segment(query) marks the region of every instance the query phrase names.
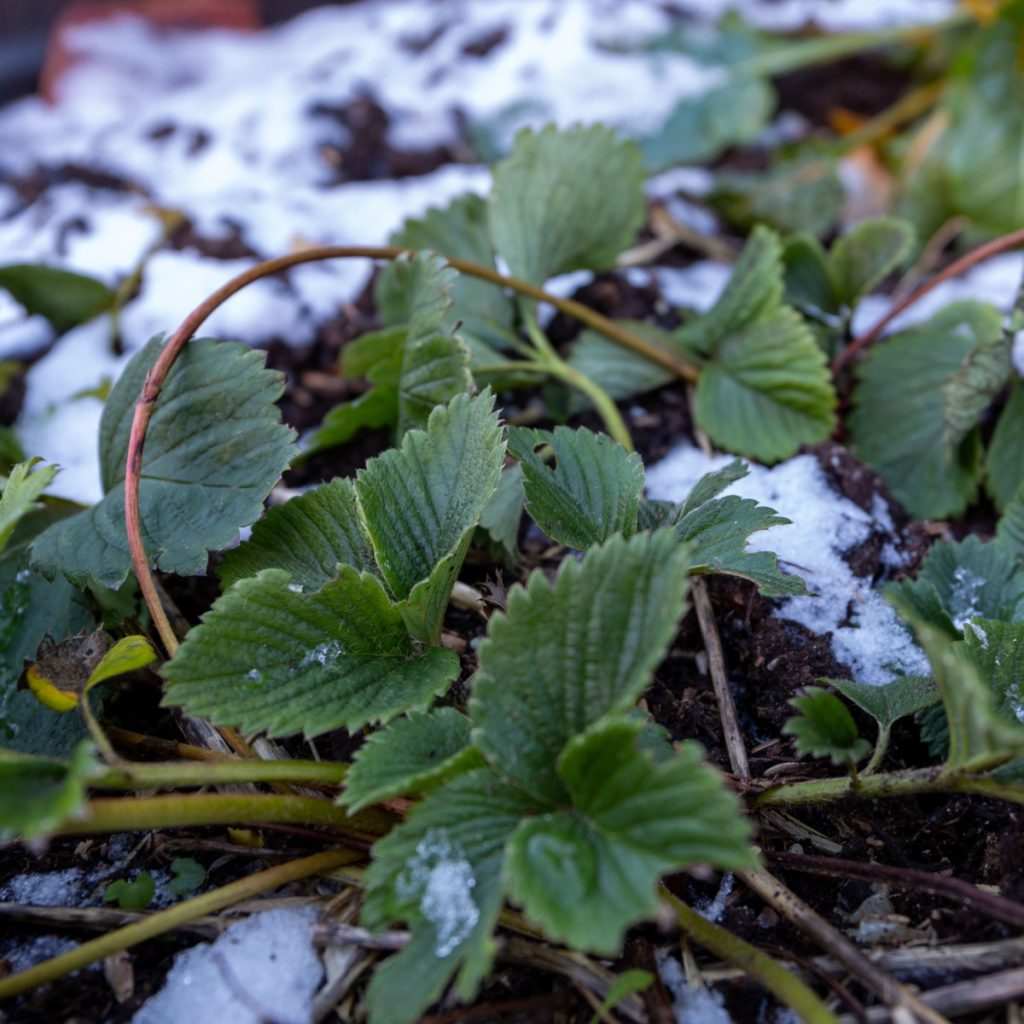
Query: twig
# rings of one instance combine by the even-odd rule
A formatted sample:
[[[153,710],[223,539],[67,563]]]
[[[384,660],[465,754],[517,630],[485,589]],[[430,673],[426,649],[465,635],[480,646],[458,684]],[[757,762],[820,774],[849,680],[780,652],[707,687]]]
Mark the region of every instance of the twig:
[[[68,929],[94,931],[103,931],[148,919],[152,915],[143,912],[127,911],[114,908],[83,908],[28,905],[5,902],[0,904],[0,920],[15,922],[63,930]],[[195,919],[175,926],[174,930],[196,935],[203,938],[216,938],[223,930],[221,923],[213,916]]]
[[[659,890],[672,908],[682,929],[697,943],[738,967],[797,1013],[806,1024],[835,1024],[836,1017],[811,989],[801,980],[769,956],[720,926],[704,918],[676,896],[662,883]]]
[[[704,580],[694,576],[691,580],[691,592],[708,659],[709,670],[718,704],[725,742],[733,772],[743,781],[750,779],[750,769],[743,737],[739,725],[735,705],[727,675],[720,636]]]
[[[372,933],[363,928],[343,923],[324,923],[316,926],[313,935],[314,944],[324,946],[335,946],[356,945],[370,949],[397,951],[405,948],[411,940],[411,933],[404,931],[387,931],[379,933]]]
[[[334,851],[317,854],[268,869],[150,915],[146,919],[116,930],[83,944],[72,951],[50,959],[0,981],[0,1000],[7,999],[44,984],[50,983],[109,955],[163,934],[180,925],[215,912],[252,896],[306,877],[330,871],[360,856],[352,851]]]
[[[828,877],[854,877],[872,881],[881,881],[931,893],[972,908],[1019,929],[1024,929],[1024,905],[996,893],[988,892],[967,881],[921,870],[836,858],[818,857],[785,852],[764,854],[785,869]]]
[[[832,376],[838,375],[854,356],[877,340],[888,325],[903,312],[939,285],[955,277],[992,256],[1014,249],[1024,244],[1024,229],[1019,229],[979,246],[947,266],[904,298],[898,301],[876,323],[837,354],[831,365]]]
[[[739,872],[740,878],[766,902],[838,960],[893,1011],[898,1012],[906,1019],[907,1012],[914,1018],[933,1024],[949,1024],[943,1016],[926,1005],[915,993],[882,970],[817,912],[793,893],[779,880],[761,867]]]

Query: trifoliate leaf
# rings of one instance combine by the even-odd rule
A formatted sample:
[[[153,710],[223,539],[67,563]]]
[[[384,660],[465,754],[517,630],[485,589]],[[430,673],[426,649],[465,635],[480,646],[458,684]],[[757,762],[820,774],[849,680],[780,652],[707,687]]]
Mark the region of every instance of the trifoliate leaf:
[[[883,728],[888,729],[898,720],[917,713],[937,703],[941,698],[934,680],[926,676],[899,676],[884,685],[867,684],[843,679],[829,679],[821,681],[836,688],[848,699],[873,717]]]
[[[1020,561],[1024,561],[1024,485],[1022,485],[1015,496],[1006,506],[1003,514],[997,523],[996,536],[997,541],[1002,544],[1005,550]]]
[[[104,902],[116,902],[121,910],[143,910],[150,906],[155,892],[155,882],[151,874],[146,871],[140,871],[132,881],[124,879],[117,879],[105,887],[103,898]]]
[[[289,572],[295,585],[314,591],[336,575],[338,564],[350,565],[361,571],[373,571],[375,564],[371,545],[351,481],[339,478],[270,509],[265,518],[253,526],[251,538],[223,556],[218,572],[223,588],[228,588],[240,579],[252,576],[267,568],[280,568]]]
[[[488,267],[494,267],[495,255],[489,232],[486,200],[474,193],[456,197],[445,208],[430,208],[422,217],[406,220],[400,230],[391,236],[390,244],[421,250],[430,250],[444,256],[469,260]],[[501,289],[487,282],[465,275],[458,275],[451,288],[453,304],[440,324],[445,334],[450,334],[457,328],[469,347],[474,361],[487,355],[487,349],[502,351],[513,337],[514,306]],[[378,290],[378,303],[384,298],[383,292]]]
[[[11,469],[0,497],[0,554],[2,554],[19,521],[29,512],[38,507],[37,500],[59,471],[56,466],[47,466],[32,472],[33,467],[41,460],[33,459],[17,464]]]
[[[425,642],[436,642],[452,585],[473,532],[499,481],[505,446],[489,390],[474,398],[462,395],[432,413],[425,431],[412,431],[405,435],[400,449],[393,449],[370,461],[358,474],[356,489],[380,570],[395,599],[407,602],[409,627]]]
[[[283,388],[283,375],[264,370],[265,355],[241,344],[200,340],[189,342],[170,373],[151,419],[144,451],[140,487],[140,504],[144,544],[152,564],[163,571],[187,575],[205,571],[209,552],[232,544],[240,527],[259,519],[265,498],[293,456],[292,431],[281,424],[276,401]],[[161,352],[161,343],[154,339],[131,360],[106,403],[100,427],[100,458],[105,496],[99,504],[51,527],[34,542],[32,561],[50,578],[61,572],[79,587],[90,580],[114,590],[125,580],[131,565],[125,526],[123,481],[131,422],[145,376]]]
[[[115,301],[115,293],[101,282],[91,277],[61,269],[40,264],[13,264],[0,267],[0,289],[6,290],[29,314],[39,314],[49,321],[57,332],[62,333],[90,320],[111,308]]]
[[[64,762],[22,754],[0,747],[0,840],[6,841],[15,838],[30,839],[54,832],[80,809],[85,800],[87,781],[97,768],[91,741],[83,740],[76,747],[69,762]]]
[[[975,618],[998,619],[1014,622],[1024,620],[1024,566],[1010,557],[1000,543],[986,544],[972,534],[960,542],[935,544],[927,554],[915,579],[906,579],[886,587],[886,597],[905,618],[921,621],[945,633],[952,639],[960,639],[968,621]]]
[[[1021,445],[1021,439],[1024,435],[1024,383],[1018,380],[1012,386],[1005,406],[1000,414],[987,452],[985,465],[986,489],[999,509],[1007,508],[1024,485],[1024,452]]]
[[[935,518],[960,514],[976,495],[980,472],[978,439],[973,430],[954,449],[947,443],[950,415],[958,420],[957,433],[966,425],[950,407],[946,386],[955,379],[975,350],[1002,342],[1002,317],[992,306],[970,301],[951,304],[925,324],[878,343],[857,370],[858,382],[849,423],[854,453],[882,475],[895,497],[914,515]]]
[[[471,998],[490,967],[494,952],[492,933],[503,898],[502,870],[505,844],[523,816],[538,811],[538,805],[485,768],[458,777],[414,807],[404,822],[374,846],[374,860],[367,873],[363,922],[370,928],[385,928],[397,919],[407,921],[413,929],[413,942],[375,971],[367,995],[374,1019],[394,1024],[412,1024],[440,995],[451,974],[460,970],[457,990],[462,998]]]
[[[609,129],[595,125],[559,131],[552,125],[537,133],[525,129],[516,136],[511,155],[495,166],[489,202],[490,231],[498,253],[505,259],[513,275],[539,285],[555,275],[578,269],[604,270],[611,267],[619,253],[633,242],[645,216],[643,186],[646,173],[639,149],[631,142],[621,140]]]
[[[829,757],[835,765],[851,764],[861,759],[872,747],[867,741],[859,737],[854,719],[846,707],[835,695],[820,687],[808,687],[803,695],[791,699],[789,703],[798,710],[799,715],[787,721],[782,732],[795,737],[797,751],[800,756]]]
[[[853,306],[873,289],[889,273],[906,259],[914,242],[914,228],[907,222],[889,216],[862,222],[841,236],[833,246],[830,255],[839,301],[847,306]]]
[[[763,78],[737,75],[730,78],[722,85],[682,99],[656,133],[640,142],[649,167],[656,170],[680,164],[702,163],[713,159],[730,146],[742,144],[753,140],[766,125],[776,105],[775,92]]]
[[[949,736],[948,764],[953,768],[978,771],[994,767],[1024,753],[1024,728],[1014,715],[1005,717],[997,710],[1004,700],[998,700],[991,686],[983,680],[965,644],[951,642],[947,635],[925,624],[911,620],[920,644],[927,653],[945,710]]]
[[[296,592],[287,571],[271,569],[239,582],[217,600],[200,625],[192,629],[173,659],[163,666],[166,704],[187,707],[190,713],[254,732],[264,730],[275,737],[303,732],[310,737],[343,726],[351,731],[369,722],[386,720],[408,709],[423,708],[459,674],[458,657],[444,648],[419,649],[409,636],[402,617],[377,578],[341,565],[337,577],[315,592]]]
[[[357,753],[346,778],[344,794],[340,800],[353,812],[390,797],[423,793],[464,772],[483,766],[483,757],[470,744],[470,719],[453,708],[436,708],[424,715],[410,714],[371,734]]]
[[[706,358],[695,391],[695,412],[699,425],[718,446],[771,463],[794,453],[800,445],[822,442],[832,431],[836,398],[824,356],[801,317],[780,301],[783,292],[781,249],[777,235],[761,227],[754,232],[722,298],[709,313],[676,332],[682,342]]]
[[[542,925],[549,938],[606,955],[618,953],[626,927],[656,912],[655,884],[664,873],[700,862],[733,869],[756,863],[747,843],[749,829],[735,797],[725,786],[720,774],[707,765],[697,744],[685,743],[672,759],[656,765],[636,746],[640,723],[612,717],[571,740],[558,760],[558,772],[571,799],[571,807],[524,820],[509,841],[507,871],[511,898],[523,906],[526,916]]]
[[[837,172],[835,160],[826,155],[806,152],[785,157],[763,172],[721,172],[716,176],[710,200],[728,221],[742,228],[765,224],[785,233],[801,231],[820,238],[833,228],[841,215],[845,192]]]
[[[600,547],[590,549],[582,562],[564,560],[553,583],[540,572],[533,573],[525,587],[510,590],[506,612],[491,617],[488,636],[479,648],[479,668],[470,709],[475,725],[473,739],[498,772],[530,793],[555,803],[566,796],[565,785],[553,768],[567,742],[609,711],[628,709],[642,692],[672,639],[682,613],[686,584],[686,552],[669,530],[625,540],[616,536]]]
[[[609,437],[583,428],[556,427],[554,432],[522,428],[509,429],[509,451],[522,467],[528,512],[542,530],[559,543],[582,550],[603,542],[617,532],[629,537],[636,531],[637,511],[644,482],[643,464],[637,453],[629,453]],[[536,449],[544,445],[549,445],[554,457],[554,467],[549,467]]]
[[[724,573],[748,579],[756,583],[760,592],[769,597],[802,595],[809,592],[800,577],[784,573],[778,569],[776,556],[772,551],[748,552],[746,546],[751,533],[781,525],[791,524],[790,520],[776,514],[773,509],[758,505],[756,501],[732,495],[707,501],[684,515],[674,526],[678,537],[690,547],[690,574]]]
[[[518,535],[526,498],[521,467],[515,463],[503,468],[497,488],[488,504],[481,513],[479,527],[491,545],[496,546],[501,557],[513,562],[518,556]]]

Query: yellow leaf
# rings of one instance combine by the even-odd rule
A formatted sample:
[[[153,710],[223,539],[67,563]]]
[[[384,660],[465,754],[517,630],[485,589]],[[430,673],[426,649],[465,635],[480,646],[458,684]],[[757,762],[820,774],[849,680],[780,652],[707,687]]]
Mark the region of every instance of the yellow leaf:
[[[33,664],[26,669],[25,678],[31,691],[39,701],[47,707],[60,713],[64,713],[71,710],[77,706],[79,698],[77,692],[62,690],[42,674],[37,665]]]

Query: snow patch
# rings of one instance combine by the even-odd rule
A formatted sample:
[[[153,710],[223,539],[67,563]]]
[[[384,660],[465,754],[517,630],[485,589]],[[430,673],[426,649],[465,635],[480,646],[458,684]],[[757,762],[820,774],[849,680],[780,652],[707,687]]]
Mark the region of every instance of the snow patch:
[[[816,458],[804,454],[768,469],[751,463],[750,474],[724,491],[754,499],[793,521],[791,525],[758,532],[750,537],[749,550],[776,551],[783,568],[804,578],[812,595],[785,599],[778,607],[778,616],[795,621],[818,634],[830,634],[835,658],[849,666],[857,681],[881,685],[901,674],[927,674],[929,670],[924,654],[898,620],[896,613],[869,581],[854,576],[842,555],[879,532],[891,547],[891,559],[899,558],[891,518],[879,500],[872,515],[832,489]],[[707,456],[691,445],[684,445],[647,470],[647,487],[650,497],[680,502],[703,474],[720,468],[732,460],[730,456]]]
[[[722,997],[717,993],[703,986],[699,987],[691,985],[687,979],[680,963],[663,950],[657,950],[656,957],[658,971],[662,980],[672,997],[676,1020],[681,1024],[734,1024],[733,1019],[724,1007]]]
[[[134,1015],[133,1024],[256,1024],[271,1020],[281,1024],[311,1024],[311,1003],[324,971],[311,939],[317,914],[315,907],[276,909],[258,913],[231,927],[212,944],[200,944],[177,956],[163,988]]]

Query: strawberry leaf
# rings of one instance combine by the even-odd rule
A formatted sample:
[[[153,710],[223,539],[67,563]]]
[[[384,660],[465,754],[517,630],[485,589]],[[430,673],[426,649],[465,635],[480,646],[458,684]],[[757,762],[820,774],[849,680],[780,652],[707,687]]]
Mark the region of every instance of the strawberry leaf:
[[[855,722],[847,707],[833,694],[821,687],[808,687],[803,695],[791,699],[789,703],[798,710],[799,715],[787,721],[782,732],[795,737],[797,753],[802,756],[828,757],[837,765],[857,763],[871,748],[871,744],[859,737]]]
[[[883,685],[868,684],[842,679],[821,680],[837,689],[854,704],[873,717],[883,729],[888,729],[900,719],[907,717],[934,705],[939,701],[940,696],[934,680],[926,676],[900,676]]]
[[[987,452],[985,466],[986,488],[999,509],[1004,509],[1011,503],[1024,485],[1024,456],[1021,449],[1020,439],[1024,436],[1024,382],[1018,379],[1012,384],[1008,399],[999,417]]]
[[[100,281],[88,276],[40,264],[13,264],[0,267],[0,287],[8,292],[30,315],[37,314],[45,317],[59,334],[90,320],[111,308],[115,301],[115,293]]]
[[[32,472],[33,467],[41,460],[33,459],[17,464],[11,469],[0,497],[0,554],[2,554],[10,538],[21,519],[34,509],[39,507],[37,500],[52,481],[59,471],[56,466],[46,466]]]
[[[830,257],[839,301],[850,308],[881,282],[883,278],[907,258],[914,242],[914,230],[908,222],[890,217],[884,217],[862,222],[841,236],[832,247]]]

